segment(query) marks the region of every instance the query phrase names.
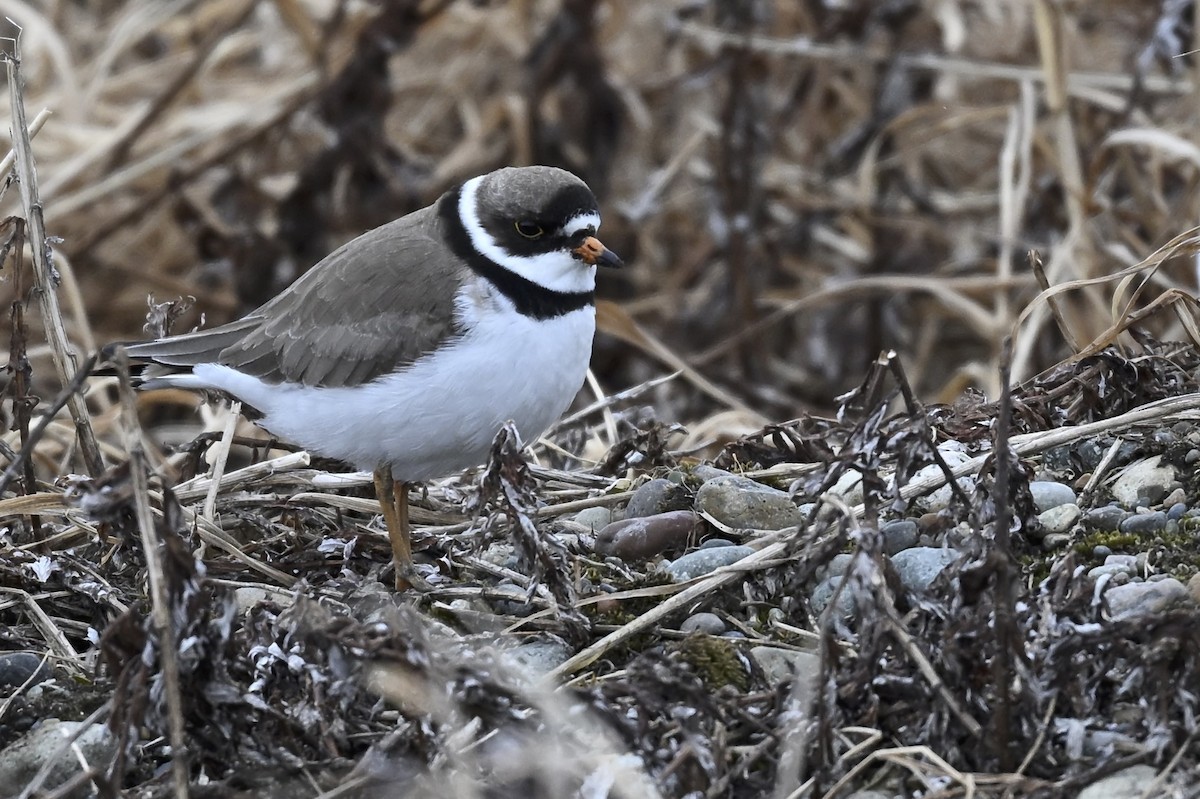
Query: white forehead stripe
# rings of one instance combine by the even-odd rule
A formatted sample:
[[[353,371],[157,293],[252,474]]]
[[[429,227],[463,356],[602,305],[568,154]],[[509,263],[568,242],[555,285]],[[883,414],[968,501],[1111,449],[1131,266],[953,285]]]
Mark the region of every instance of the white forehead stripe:
[[[599,214],[595,212],[585,212],[569,219],[561,228],[562,233],[569,235],[588,229],[596,230],[600,227],[601,221]]]
[[[556,292],[573,293],[594,291],[596,266],[589,266],[566,251],[559,251],[527,256],[510,254],[499,246],[480,221],[477,208],[479,186],[484,178],[476,177],[464,183],[459,197],[458,210],[461,221],[475,250],[498,265],[536,284]],[[569,225],[592,219],[598,224],[600,218],[594,213],[580,214],[569,221]]]

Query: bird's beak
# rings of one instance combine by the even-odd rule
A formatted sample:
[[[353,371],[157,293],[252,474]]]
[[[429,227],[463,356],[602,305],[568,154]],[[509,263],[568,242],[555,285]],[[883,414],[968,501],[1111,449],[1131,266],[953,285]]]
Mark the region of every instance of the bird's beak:
[[[623,266],[623,262],[620,257],[605,247],[595,236],[588,236],[579,247],[572,251],[575,255],[589,265],[597,265],[606,267],[617,268]]]

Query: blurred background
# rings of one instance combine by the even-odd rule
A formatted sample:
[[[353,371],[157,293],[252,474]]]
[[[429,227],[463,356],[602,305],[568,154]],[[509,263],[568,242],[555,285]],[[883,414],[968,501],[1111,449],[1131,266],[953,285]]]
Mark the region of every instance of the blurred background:
[[[594,364],[601,387],[614,392],[686,366],[687,373],[648,394],[662,420],[688,422],[733,409],[745,425],[830,409],[883,348],[896,348],[920,397],[946,403],[972,388],[994,395],[1000,342],[1014,330],[1015,378],[1027,378],[1073,352],[1043,303],[1017,328],[1017,316],[1040,290],[1027,253],[1037,249],[1048,284],[1113,275],[1198,222],[1196,104],[1191,3],[1138,0],[604,0],[389,0],[40,0],[2,0],[0,12],[21,26],[20,47],[28,117],[51,111],[34,140],[41,196],[60,274],[69,333],[82,354],[112,340],[142,337],[148,303],[193,298],[174,330],[225,322],[261,304],[344,240],[426,204],[461,179],[501,166],[540,163],[567,167],[591,183],[604,209],[603,239],[631,268],[601,277],[602,310]],[[1101,282],[1059,296],[1077,347],[1114,323],[1116,285]],[[1154,273],[1139,303],[1175,287],[1194,294],[1195,265],[1181,255]],[[33,305],[30,347],[35,383],[54,380]],[[1158,313],[1144,322],[1158,336],[1178,334],[1176,316]],[[11,303],[12,257],[0,269],[0,301]],[[0,214],[21,214],[19,196],[8,190]]]

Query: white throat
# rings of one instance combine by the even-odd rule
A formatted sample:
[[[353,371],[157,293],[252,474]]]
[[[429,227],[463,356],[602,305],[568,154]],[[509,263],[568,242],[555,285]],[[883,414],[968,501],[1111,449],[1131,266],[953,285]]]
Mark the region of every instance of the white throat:
[[[553,291],[567,293],[590,292],[594,290],[596,267],[590,266],[566,252],[552,252],[529,256],[511,254],[504,251],[482,224],[477,211],[479,186],[483,180],[483,176],[470,179],[463,185],[458,204],[458,212],[472,244],[479,253],[506,269],[536,284]],[[592,213],[577,218],[581,223],[581,228],[593,222],[598,223],[600,218]]]

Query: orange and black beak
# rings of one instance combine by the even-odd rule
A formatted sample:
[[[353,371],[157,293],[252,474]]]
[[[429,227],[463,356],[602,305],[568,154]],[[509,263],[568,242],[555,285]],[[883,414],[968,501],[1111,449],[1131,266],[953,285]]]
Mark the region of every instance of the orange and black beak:
[[[620,257],[605,247],[595,236],[588,236],[579,247],[572,251],[575,255],[589,265],[596,265],[613,268],[623,267],[623,262]]]

